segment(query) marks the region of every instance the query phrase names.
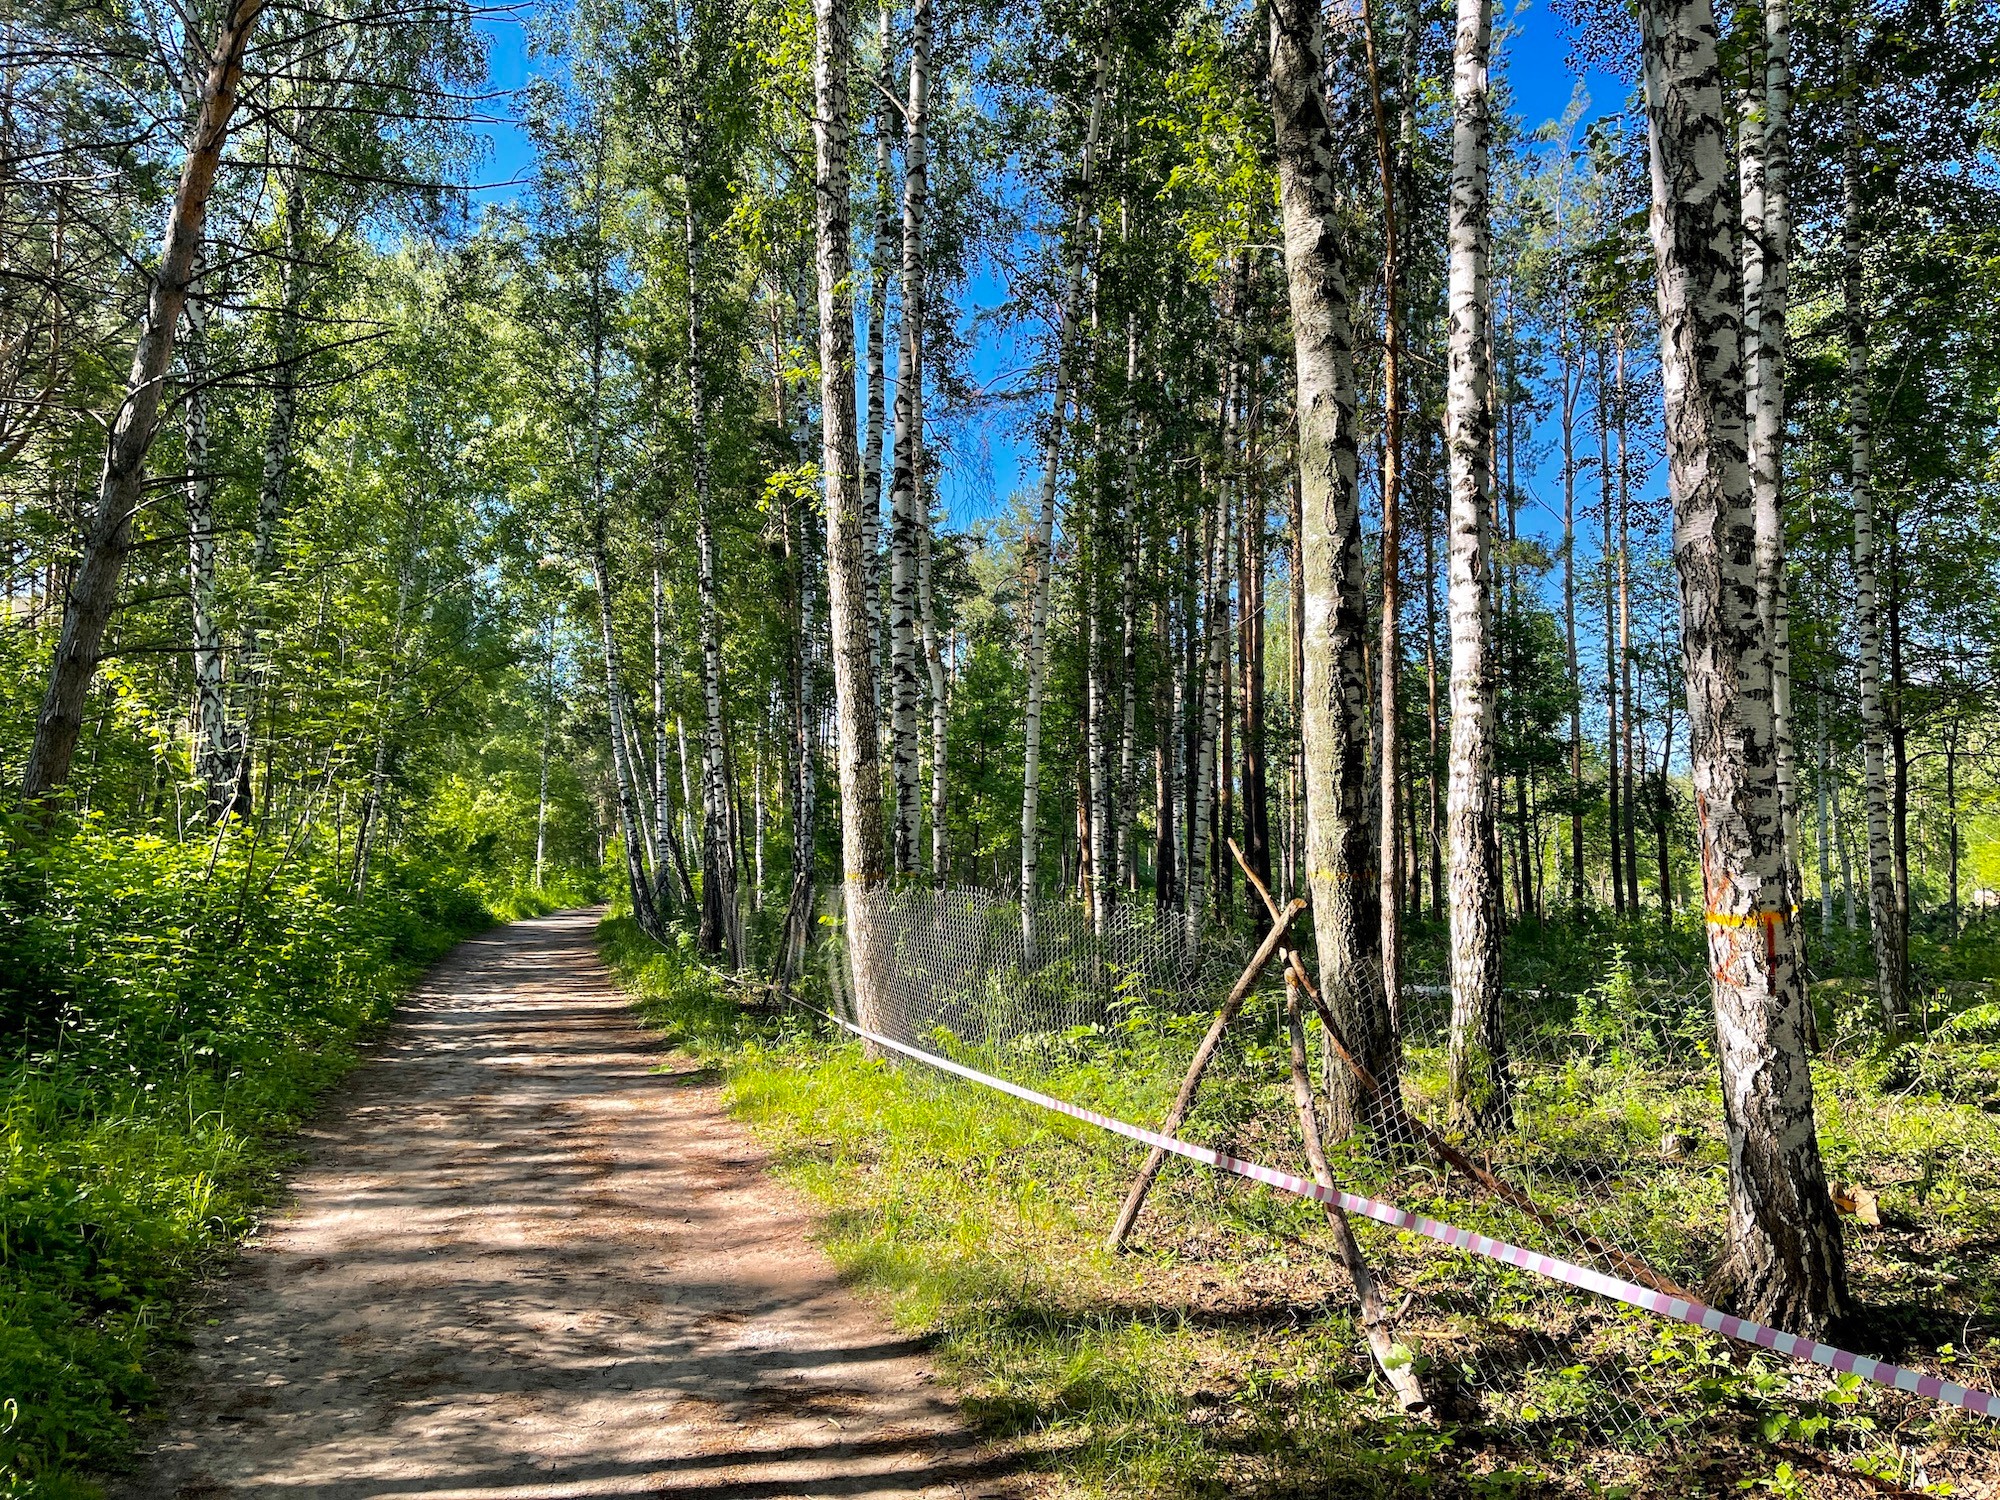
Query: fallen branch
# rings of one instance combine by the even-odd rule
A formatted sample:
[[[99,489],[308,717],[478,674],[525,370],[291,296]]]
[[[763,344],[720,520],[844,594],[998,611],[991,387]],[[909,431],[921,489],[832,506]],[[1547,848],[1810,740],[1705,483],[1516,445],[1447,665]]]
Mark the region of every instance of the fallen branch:
[[[1177,1135],[1190,1108],[1200,1082],[1229,1024],[1234,1020],[1265,967],[1276,952],[1293,919],[1306,907],[1304,900],[1296,900],[1281,913],[1272,905],[1273,926],[1231,991],[1196,1052],[1176,1098],[1159,1130],[1162,1135]],[[1109,1249],[1119,1250],[1128,1236],[1165,1161],[1167,1152],[1157,1147],[1152,1150],[1131,1189],[1108,1240]]]
[[[1374,1359],[1404,1412],[1427,1411],[1429,1403],[1415,1374],[1412,1351],[1396,1339],[1379,1287],[1363,1255],[1344,1208],[1337,1202],[1321,1200],[1334,1237],[1336,1250],[1355,1289],[1363,1331]],[[1329,1192],[1334,1186],[1324,1154],[1307,1067],[1297,969],[1288,965],[1286,972],[1287,1004],[1286,1011],[1290,1045],[1290,1072],[1305,1150],[1316,1183]]]
[[[1392,1124],[1400,1126],[1448,1166],[1475,1181],[1484,1190],[1527,1215],[1544,1228],[1559,1234],[1575,1234],[1580,1244],[1626,1277],[1657,1292],[1691,1302],[1700,1300],[1637,1257],[1586,1232],[1546,1211],[1523,1191],[1500,1179],[1407,1110],[1399,1090],[1386,1090],[1367,1067],[1349,1051],[1332,1016],[1295,951],[1286,950],[1287,971],[1295,976],[1319,1015],[1329,1043],[1370,1096],[1382,1102]],[[1275,918],[1278,909],[1267,888],[1251,869],[1233,839],[1228,844],[1247,880]]]

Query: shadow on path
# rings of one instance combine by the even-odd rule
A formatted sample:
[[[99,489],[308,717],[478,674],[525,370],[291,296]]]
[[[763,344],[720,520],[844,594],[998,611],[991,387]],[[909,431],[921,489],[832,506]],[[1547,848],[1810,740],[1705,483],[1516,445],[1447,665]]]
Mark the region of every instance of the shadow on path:
[[[845,1290],[806,1236],[811,1221],[799,1201],[767,1175],[761,1151],[724,1112],[714,1076],[695,1069],[659,1074],[660,1043],[638,1026],[595,954],[593,911],[516,923],[462,944],[410,998],[380,1055],[355,1074],[309,1133],[310,1163],[293,1181],[293,1205],[239,1258],[197,1343],[175,1416],[160,1427],[137,1473],[111,1491],[132,1500],[250,1495],[480,1500],[646,1495],[702,1497],[1014,1495],[1023,1485],[982,1453],[934,1385],[919,1344],[899,1338]]]

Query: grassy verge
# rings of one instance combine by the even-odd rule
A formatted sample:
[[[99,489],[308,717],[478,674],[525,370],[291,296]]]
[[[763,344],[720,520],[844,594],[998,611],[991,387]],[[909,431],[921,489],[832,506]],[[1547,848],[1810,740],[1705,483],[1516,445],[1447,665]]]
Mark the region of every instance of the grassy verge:
[[[1714,1342],[1483,1261],[1449,1257],[1371,1224],[1361,1226],[1368,1254],[1396,1289],[1434,1394],[1465,1397],[1439,1421],[1411,1421],[1395,1411],[1368,1367],[1316,1208],[1292,1198],[1171,1167],[1148,1209],[1137,1253],[1110,1256],[1101,1245],[1136,1160],[1102,1134],[911,1068],[877,1064],[803,1017],[743,1010],[686,945],[664,952],[621,918],[604,926],[605,952],[647,1016],[677,1047],[722,1071],[731,1107],[773,1151],[780,1174],[823,1205],[825,1247],[846,1275],[879,1297],[903,1330],[928,1336],[976,1422],[1069,1492],[1096,1495],[1675,1495],[1875,1493],[1877,1473],[1894,1493],[1949,1493],[1949,1478],[1989,1477],[1997,1453],[1985,1425],[1871,1390],[1801,1378],[1787,1362],[1733,1359]],[[1222,1065],[1189,1131],[1194,1139],[1231,1140],[1276,1163],[1296,1154],[1269,1125],[1274,1038],[1251,1035],[1236,1063]],[[1173,1038],[1150,1052],[1132,1048],[1056,1089],[1143,1118],[1159,1110],[1192,1041]],[[1657,1142],[1661,1107],[1631,1075],[1606,1065],[1569,1072],[1579,1142],[1629,1115]],[[1658,1205],[1656,1253],[1665,1264],[1704,1253],[1688,1231],[1720,1206],[1714,1162],[1695,1162],[1684,1174],[1689,1196]],[[1420,1168],[1406,1168],[1389,1194],[1431,1212]],[[1869,1281],[1901,1252],[1884,1242],[1856,1251]],[[1837,1140],[1848,1145],[1859,1100],[1843,1094]],[[1690,1078],[1684,1108],[1705,1107],[1712,1082]],[[1337,1169],[1366,1180],[1362,1162]]]
[[[85,827],[0,846],[0,1016],[13,1047],[0,1061],[0,1495],[65,1499],[97,1493],[82,1472],[113,1467],[130,1451],[129,1417],[152,1399],[194,1284],[255,1222],[290,1157],[289,1136],[426,964],[497,915],[552,908],[561,892],[523,893],[497,881],[482,899],[462,870],[384,856],[363,899],[348,893],[342,870],[294,862],[286,866]]]

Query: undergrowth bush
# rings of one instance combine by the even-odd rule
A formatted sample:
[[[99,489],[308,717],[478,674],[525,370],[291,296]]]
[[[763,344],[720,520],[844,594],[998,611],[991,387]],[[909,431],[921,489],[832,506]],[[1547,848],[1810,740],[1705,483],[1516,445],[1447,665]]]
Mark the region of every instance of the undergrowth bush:
[[[344,865],[310,851],[287,858],[238,838],[185,844],[81,822],[51,833],[0,825],[0,1250],[0,1495],[60,1497],[93,1493],[77,1470],[115,1463],[129,1449],[128,1415],[145,1404],[184,1297],[201,1270],[249,1227],[274,1187],[285,1135],[356,1058],[356,1041],[385,1019],[412,975],[462,937],[530,903],[508,888],[482,895],[452,863],[384,850],[372,863],[366,895],[352,894]]]

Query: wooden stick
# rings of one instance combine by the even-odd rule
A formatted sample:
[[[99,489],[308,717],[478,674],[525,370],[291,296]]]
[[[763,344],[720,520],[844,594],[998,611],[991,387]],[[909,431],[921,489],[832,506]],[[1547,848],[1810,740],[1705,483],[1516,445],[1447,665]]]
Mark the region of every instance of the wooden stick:
[[[1225,1001],[1196,1052],[1176,1098],[1159,1130],[1170,1137],[1178,1132],[1190,1108],[1201,1079],[1219,1045],[1226,1028],[1236,1017],[1262,972],[1276,952],[1293,919],[1306,907],[1304,900],[1295,900],[1281,914],[1274,905],[1271,909],[1273,926]],[[1154,1148],[1135,1180],[1107,1242],[1114,1252],[1122,1248],[1168,1155],[1162,1148]]]
[[[1429,1404],[1414,1371],[1412,1351],[1397,1341],[1379,1287],[1364,1257],[1344,1208],[1336,1202],[1321,1202],[1333,1233],[1336,1250],[1355,1288],[1365,1337],[1377,1364],[1404,1412],[1426,1411]],[[1307,1068],[1297,969],[1286,967],[1287,1006],[1291,1078],[1306,1154],[1316,1183],[1330,1191],[1334,1184],[1325,1157]]]
[[[1468,1155],[1407,1111],[1399,1090],[1387,1090],[1348,1049],[1332,1016],[1294,950],[1286,950],[1288,973],[1295,975],[1321,1019],[1328,1041],[1369,1095],[1383,1101],[1394,1124],[1399,1124],[1443,1162],[1553,1233],[1574,1233],[1582,1245],[1628,1278],[1663,1294],[1689,1301],[1700,1300],[1636,1256],[1607,1243],[1548,1212],[1525,1193],[1474,1162]],[[1229,845],[1248,881],[1275,917],[1276,903],[1231,839]]]

